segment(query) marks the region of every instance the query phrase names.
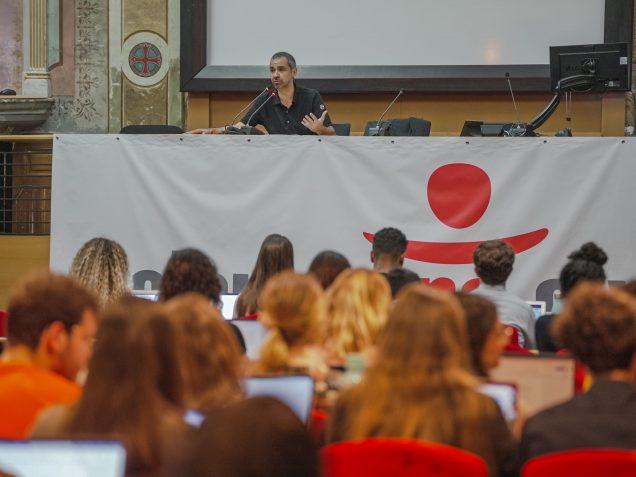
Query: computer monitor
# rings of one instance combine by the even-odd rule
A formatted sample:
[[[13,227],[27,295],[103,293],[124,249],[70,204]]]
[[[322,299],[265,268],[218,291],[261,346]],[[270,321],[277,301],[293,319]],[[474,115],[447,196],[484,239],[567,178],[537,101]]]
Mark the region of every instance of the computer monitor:
[[[314,391],[314,383],[311,377],[304,375],[293,375],[289,376],[257,377],[249,377],[244,380],[244,386],[247,397],[264,396],[274,397],[288,406],[304,423],[308,423],[313,403]]]
[[[551,88],[554,93],[559,80],[578,75],[595,75],[596,78],[592,87],[580,87],[584,91],[595,91],[599,92],[612,91],[629,91],[631,83],[631,46],[627,43],[608,43],[602,44],[563,46],[556,46],[550,47],[550,70]]]
[[[122,444],[116,441],[46,440],[16,441],[1,440],[0,445],[0,472],[23,477],[83,476],[100,477],[123,477],[125,473],[126,459],[126,451]]]

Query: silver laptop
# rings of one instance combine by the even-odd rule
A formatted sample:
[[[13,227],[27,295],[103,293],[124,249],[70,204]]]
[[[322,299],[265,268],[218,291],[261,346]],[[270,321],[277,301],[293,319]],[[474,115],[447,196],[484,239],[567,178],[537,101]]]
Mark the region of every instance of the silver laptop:
[[[238,327],[244,339],[246,347],[246,354],[250,360],[257,360],[260,356],[260,351],[267,334],[267,329],[258,320],[232,320],[232,323]]]
[[[158,291],[156,290],[147,291],[145,290],[132,290],[131,293],[134,297],[145,299],[152,301],[157,301],[158,299]]]
[[[239,294],[222,294],[221,297],[222,306],[221,307],[222,316],[227,320],[233,319],[234,311],[235,304]]]
[[[12,475],[23,477],[55,477],[59,476],[72,477],[121,477],[125,476],[126,456],[126,451],[121,443],[114,441],[86,441],[52,440],[13,441],[4,440],[0,442],[0,471]]]
[[[528,301],[527,303],[530,305],[534,313],[536,319],[546,314],[546,302],[544,301]]]
[[[314,393],[314,382],[311,377],[304,375],[295,375],[291,376],[257,377],[249,377],[244,380],[244,388],[248,397],[263,396],[268,396],[276,398],[285,404],[305,423],[309,421],[311,409],[312,409]]]

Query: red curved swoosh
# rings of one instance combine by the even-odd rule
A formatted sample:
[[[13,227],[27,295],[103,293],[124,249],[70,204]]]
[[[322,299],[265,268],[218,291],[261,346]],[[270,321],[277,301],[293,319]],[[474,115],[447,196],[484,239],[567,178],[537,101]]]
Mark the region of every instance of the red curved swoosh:
[[[468,264],[473,263],[473,253],[475,249],[482,241],[449,243],[409,241],[405,255],[405,257],[413,260],[430,263],[443,264]],[[543,228],[532,232],[500,239],[510,245],[517,254],[525,251],[537,245],[545,239],[549,232],[547,228]],[[373,243],[374,235],[364,231],[363,235],[369,242]]]

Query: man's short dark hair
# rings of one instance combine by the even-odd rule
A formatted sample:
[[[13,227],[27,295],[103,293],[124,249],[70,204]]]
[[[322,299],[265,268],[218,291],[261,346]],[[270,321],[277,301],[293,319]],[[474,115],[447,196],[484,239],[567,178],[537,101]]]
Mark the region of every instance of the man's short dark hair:
[[[188,248],[174,252],[168,261],[164,270],[160,284],[159,297],[164,301],[182,293],[191,292],[197,292],[205,296],[218,306],[221,302],[220,296],[222,288],[216,266],[212,260],[204,253],[196,249]]]
[[[407,246],[407,238],[401,231],[395,228],[390,227],[379,230],[375,235],[372,248],[374,255],[388,255],[395,259],[396,259],[405,253]]]
[[[282,52],[277,52],[273,54],[271,60],[280,59],[278,58],[283,58],[287,59],[288,64],[291,70],[297,67],[295,58],[289,53],[288,52],[280,51]]]
[[[512,271],[515,258],[514,251],[511,246],[504,242],[499,240],[491,240],[480,243],[474,252],[473,259],[477,275],[485,284],[492,285],[500,285],[505,283]]]
[[[34,350],[38,347],[42,333],[54,322],[61,322],[69,334],[72,330],[73,326],[79,324],[86,310],[96,312],[98,308],[96,297],[74,279],[65,276],[45,272],[30,275],[18,282],[14,287],[9,298],[8,313],[8,339],[11,344],[20,344],[25,345]]]
[[[392,297],[395,298],[400,290],[405,286],[411,283],[416,283],[420,281],[420,277],[414,272],[410,270],[402,268],[396,268],[384,274],[386,277],[391,289]]]

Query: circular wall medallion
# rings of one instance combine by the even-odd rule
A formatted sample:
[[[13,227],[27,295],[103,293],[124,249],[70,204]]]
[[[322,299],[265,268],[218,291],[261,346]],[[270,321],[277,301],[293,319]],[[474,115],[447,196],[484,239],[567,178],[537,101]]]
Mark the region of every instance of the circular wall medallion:
[[[150,32],[139,32],[128,37],[122,46],[122,70],[128,80],[139,86],[152,86],[164,79],[169,69],[169,51],[168,46],[164,40],[157,34]]]

